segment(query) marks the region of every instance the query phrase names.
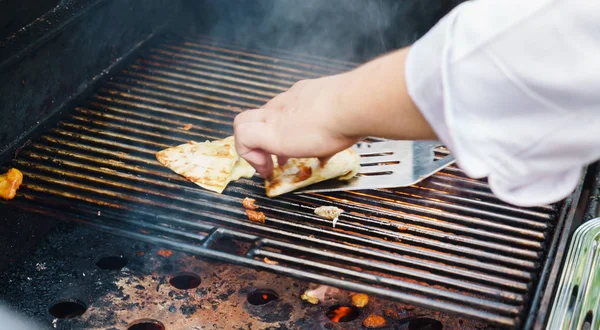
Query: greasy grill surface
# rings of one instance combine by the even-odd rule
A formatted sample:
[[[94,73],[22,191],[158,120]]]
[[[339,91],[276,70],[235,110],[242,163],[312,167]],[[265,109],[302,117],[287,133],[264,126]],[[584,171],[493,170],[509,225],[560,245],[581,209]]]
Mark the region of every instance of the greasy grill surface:
[[[509,327],[518,325],[534,290],[560,206],[523,209],[501,203],[493,197],[486,183],[468,178],[453,166],[420,184],[410,188],[266,198],[262,181],[257,178],[232,183],[222,195],[205,191],[158,164],[153,155],[159,150],[189,141],[222,138],[232,134],[231,121],[241,109],[258,107],[299,79],[318,77],[351,68],[352,64],[271,50],[248,51],[238,46],[222,44],[200,37],[187,39],[167,36],[152,41],[118,72],[98,85],[94,94],[83,100],[57,125],[22,149],[11,165],[21,170],[25,179],[16,199],[6,204],[45,214],[83,222],[102,230],[238,264],[275,271],[313,281],[401,300],[407,303],[453,312]],[[266,215],[266,224],[249,223],[240,201],[245,197],[253,197]],[[345,210],[334,229],[331,222],[313,215],[314,207],[334,204]],[[217,240],[230,240],[245,246],[245,255],[236,255],[214,247]],[[189,131],[181,129],[187,124],[194,125]],[[265,257],[278,263],[265,263]]]

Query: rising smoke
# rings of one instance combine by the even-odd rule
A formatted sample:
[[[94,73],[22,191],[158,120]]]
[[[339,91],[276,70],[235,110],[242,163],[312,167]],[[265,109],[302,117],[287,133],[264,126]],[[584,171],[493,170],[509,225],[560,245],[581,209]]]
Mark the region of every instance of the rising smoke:
[[[290,50],[303,54],[310,54],[357,62],[362,62],[393,49],[408,45],[415,41],[435,24],[449,7],[450,0],[267,0],[241,0],[229,1],[209,0],[200,5],[195,13],[195,23],[201,27],[202,33],[236,42],[248,47],[265,47]]]

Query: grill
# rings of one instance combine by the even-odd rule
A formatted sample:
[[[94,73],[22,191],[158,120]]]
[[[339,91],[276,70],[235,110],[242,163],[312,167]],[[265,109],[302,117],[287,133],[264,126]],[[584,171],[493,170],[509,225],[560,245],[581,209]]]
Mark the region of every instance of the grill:
[[[231,121],[242,109],[258,107],[298,80],[335,73],[354,67],[353,63],[269,49],[255,50],[203,36],[187,37],[167,33],[151,38],[132,56],[103,77],[91,94],[74,103],[60,122],[19,149],[13,160],[2,168],[16,167],[24,173],[24,182],[15,199],[0,205],[2,212],[15,208],[81,223],[106,232],[209,258],[400,301],[422,307],[458,314],[499,326],[513,328],[520,327],[530,311],[535,311],[550,268],[554,251],[566,222],[571,218],[579,190],[565,202],[550,206],[524,209],[505,204],[494,198],[485,181],[470,179],[455,167],[450,167],[417,185],[408,188],[304,195],[288,195],[273,199],[266,198],[262,181],[257,178],[231,183],[222,196],[207,192],[158,164],[153,155],[159,150],[191,140],[219,139],[231,135]],[[259,225],[248,220],[241,202],[244,197],[254,198],[266,216],[266,223]],[[323,205],[335,205],[345,210],[334,229],[331,222],[313,215],[314,208]],[[235,252],[223,248],[223,241],[242,247]],[[181,128],[188,124],[194,125],[189,131]]]

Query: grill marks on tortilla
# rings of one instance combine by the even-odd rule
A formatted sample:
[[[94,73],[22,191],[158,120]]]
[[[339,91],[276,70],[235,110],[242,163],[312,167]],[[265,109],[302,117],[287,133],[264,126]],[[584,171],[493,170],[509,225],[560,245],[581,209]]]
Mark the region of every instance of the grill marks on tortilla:
[[[214,192],[221,193],[231,181],[237,180],[243,177],[250,178],[255,172],[253,168],[236,153],[234,146],[234,138],[231,136],[221,140],[201,142],[202,143],[192,141],[181,145],[165,149],[156,153],[156,158],[161,164],[196,184],[206,189]]]
[[[234,145],[234,137],[231,136],[221,140],[209,141],[199,143],[193,141],[157,152],[156,157],[161,164],[196,184],[208,190],[219,193],[223,192],[229,182],[243,178],[251,178],[255,172],[254,168],[236,153]],[[316,158],[291,158],[284,166],[275,166],[271,178],[265,181],[266,196],[273,197],[283,194],[323,181],[333,179],[348,180],[354,177],[360,170],[359,156],[351,149],[346,149],[333,156],[327,162],[322,163]],[[275,165],[277,163],[274,156]]]
[[[360,170],[360,159],[358,154],[351,149],[346,149],[331,157],[326,163],[322,163],[316,158],[289,159],[285,165],[275,167],[272,175],[269,179],[265,181],[266,194],[270,197],[274,197],[280,195],[323,181],[331,179],[349,180],[355,176]]]
[[[306,180],[311,177],[312,173],[312,168],[308,166],[302,166],[298,172],[295,177],[295,182],[300,182]]]

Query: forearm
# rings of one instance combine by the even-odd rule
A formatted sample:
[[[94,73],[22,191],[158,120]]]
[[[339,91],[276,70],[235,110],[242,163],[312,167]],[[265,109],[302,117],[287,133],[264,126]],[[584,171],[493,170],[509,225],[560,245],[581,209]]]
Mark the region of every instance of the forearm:
[[[341,103],[343,111],[336,113],[340,128],[345,135],[357,137],[374,136],[385,138],[403,140],[437,139],[432,129],[408,94],[405,77],[405,62],[409,49],[408,47],[390,53],[375,59],[345,74],[344,80],[346,83],[343,87]]]

